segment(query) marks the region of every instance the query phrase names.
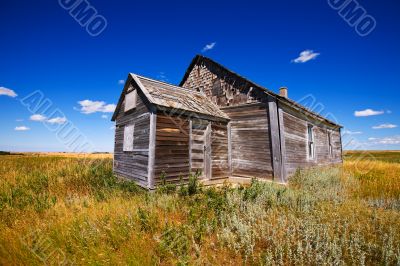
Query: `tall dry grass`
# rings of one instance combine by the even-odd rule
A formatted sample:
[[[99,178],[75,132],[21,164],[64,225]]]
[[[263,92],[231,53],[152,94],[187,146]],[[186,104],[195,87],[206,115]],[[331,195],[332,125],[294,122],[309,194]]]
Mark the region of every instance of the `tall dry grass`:
[[[400,212],[400,163],[396,163],[373,160],[356,160],[345,162],[345,168],[354,178],[357,182],[357,186],[350,188],[352,190],[352,194],[362,200],[366,201],[371,205],[388,209],[395,209]]]
[[[0,265],[37,265],[57,263],[61,261],[71,264],[191,265],[196,264],[317,265],[324,264],[395,265],[400,263],[400,210],[397,205],[399,201],[399,163],[380,162],[371,166],[371,162],[351,160],[346,161],[343,168],[323,168],[297,172],[288,186],[253,181],[250,187],[201,188],[192,176],[190,187],[178,188],[166,185],[154,193],[148,193],[129,182],[119,180],[112,175],[112,159],[95,159],[91,161],[76,158],[49,156],[1,156],[0,161]]]

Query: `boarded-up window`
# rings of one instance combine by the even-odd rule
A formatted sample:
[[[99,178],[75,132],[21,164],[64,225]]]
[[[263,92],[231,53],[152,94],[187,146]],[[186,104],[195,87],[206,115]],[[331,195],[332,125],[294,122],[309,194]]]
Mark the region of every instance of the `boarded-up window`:
[[[219,79],[215,79],[213,82],[212,89],[212,96],[220,96],[222,94],[221,81]]]
[[[125,99],[125,112],[133,109],[136,108],[137,96],[137,90],[134,90],[126,94]]]
[[[315,151],[314,138],[313,126],[312,125],[308,125],[308,155],[309,159],[314,159],[315,155]]]
[[[124,129],[124,138],[123,147],[123,151],[133,151],[134,133],[134,125],[126,125]]]
[[[328,142],[329,148],[328,146],[329,150],[329,156],[331,156],[332,158],[333,152],[332,141],[332,137],[331,132],[328,131]]]

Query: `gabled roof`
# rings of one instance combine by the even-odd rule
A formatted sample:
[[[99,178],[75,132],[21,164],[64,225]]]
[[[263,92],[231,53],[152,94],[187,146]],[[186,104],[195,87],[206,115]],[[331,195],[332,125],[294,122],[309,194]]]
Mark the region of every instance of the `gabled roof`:
[[[229,117],[225,113],[221,111],[217,105],[210,101],[204,93],[188,89],[170,84],[145,77],[130,73],[127,82],[127,84],[134,81],[150,103],[155,105],[158,108],[162,107],[163,109],[172,110],[182,110],[188,112],[214,117],[221,118],[225,120],[229,120]],[[125,88],[120,98],[112,119],[112,121],[115,121],[118,112],[124,99],[126,88]],[[178,114],[180,112],[174,112]]]
[[[207,63],[216,67],[220,71],[218,72],[226,73],[237,78],[242,83],[255,88],[259,89],[263,91],[267,94],[275,98],[281,102],[288,105],[297,110],[304,111],[306,114],[319,120],[325,121],[325,122],[337,127],[342,127],[342,126],[312,111],[306,107],[301,105],[293,100],[283,97],[269,90],[268,89],[253,82],[230,70],[217,62],[216,62],[209,58],[205,57],[201,55],[196,55],[193,59],[185,73],[183,78],[179,85],[179,86],[183,86],[190,74],[193,69],[196,65],[207,64]]]

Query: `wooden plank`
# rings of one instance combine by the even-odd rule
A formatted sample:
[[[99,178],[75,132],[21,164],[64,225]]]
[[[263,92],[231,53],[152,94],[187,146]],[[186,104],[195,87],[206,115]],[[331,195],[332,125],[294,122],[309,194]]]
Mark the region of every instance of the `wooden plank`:
[[[247,104],[244,106],[236,106],[223,109],[232,118],[229,124],[230,128],[230,133],[228,133],[226,137],[230,137],[230,144],[228,143],[228,147],[230,149],[231,163],[231,175],[235,176],[238,173],[248,173],[247,177],[266,178],[272,178],[272,163],[269,132],[269,118],[267,104]],[[254,169],[262,168],[258,170],[254,170]]]
[[[189,121],[189,174],[192,170],[192,144],[193,146],[192,139],[192,130],[193,124],[191,118]]]
[[[278,103],[278,107],[279,127],[279,131],[281,151],[281,178],[280,176],[281,182],[286,183],[287,181],[286,162],[286,154],[285,135],[285,129],[284,125],[283,112]]]
[[[156,137],[156,132],[157,114],[155,113],[151,113],[150,118],[150,125],[149,144],[149,148],[148,169],[148,185],[150,189],[154,189],[154,177],[155,157]]]
[[[292,109],[290,112],[286,106],[279,104],[279,106],[282,111],[284,131],[280,135],[284,137],[285,151],[286,151],[285,158],[286,179],[299,168],[303,168],[321,165],[329,165],[333,163],[340,162],[340,136],[338,135],[339,129],[337,128],[330,128],[323,124],[322,123],[314,124],[314,134],[315,152],[316,156],[313,160],[308,159],[308,152],[307,123],[313,123],[312,119],[307,120],[307,118],[296,113]],[[331,132],[331,137],[333,141],[333,156],[329,156],[329,150],[328,131]]]
[[[205,142],[204,161],[204,165],[205,169],[204,170],[205,176],[207,179],[211,179],[212,175],[212,170],[211,159],[212,161],[211,154],[211,122],[209,122],[207,126],[206,132],[205,135]]]
[[[114,156],[113,171],[119,176],[130,179],[140,184],[141,186],[148,187],[148,157],[150,122],[150,110],[143,100],[143,95],[139,94],[137,98],[137,105],[135,109],[127,112],[123,112],[125,105],[125,99],[121,104],[120,110],[116,116],[115,144],[114,145]],[[133,141],[133,150],[128,152],[123,152],[124,126],[130,124],[134,124],[135,126]]]
[[[340,149],[340,163],[343,163],[343,148],[342,139],[341,128],[338,129],[339,133]],[[331,148],[334,149],[334,147]],[[333,154],[333,151],[332,152]]]
[[[228,155],[229,151],[228,128],[228,123],[222,123],[212,122],[211,127],[211,138],[212,144],[211,142],[212,175],[212,179],[224,177],[230,176]]]
[[[269,119],[270,137],[272,152],[272,161],[274,176],[274,180],[281,180],[282,173],[281,158],[280,140],[279,133],[279,121],[277,107],[276,98],[271,97],[273,96],[268,95],[268,107]]]
[[[162,172],[165,172],[166,182],[171,182],[176,176],[180,175],[185,178],[189,175],[191,166],[191,151],[190,147],[192,143],[190,129],[190,121],[185,117],[181,117],[157,113],[156,149],[155,172],[156,184]]]

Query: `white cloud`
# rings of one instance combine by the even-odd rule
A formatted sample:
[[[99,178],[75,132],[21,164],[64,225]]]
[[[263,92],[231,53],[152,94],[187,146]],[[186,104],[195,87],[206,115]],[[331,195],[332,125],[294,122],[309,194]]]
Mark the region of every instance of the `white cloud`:
[[[319,53],[317,53],[312,50],[305,50],[300,53],[299,57],[293,60],[292,61],[292,62],[297,63],[304,63],[314,59],[321,54]]]
[[[111,126],[110,129],[111,130],[115,130],[117,128],[115,126]]]
[[[343,147],[346,149],[355,149],[360,150],[377,149],[392,148],[394,147],[389,145],[399,145],[400,143],[400,135],[394,135],[396,136],[382,137],[370,137],[365,141],[351,140],[348,144],[348,145]]]
[[[40,122],[46,121],[48,119],[44,116],[39,114],[34,114],[36,115],[32,115],[30,118],[30,120]]]
[[[364,109],[366,110],[359,111],[355,111],[354,114],[357,117],[364,117],[378,115],[384,114],[384,111],[377,111],[370,109]]]
[[[390,129],[398,127],[396,126],[398,125],[390,124],[382,124],[380,125],[371,127],[374,129]]]
[[[395,136],[380,138],[371,138],[367,139],[372,143],[370,144],[376,144],[391,145],[400,144],[400,135],[396,136]]]
[[[108,119],[108,116],[106,115],[102,115],[101,118],[106,119]]]
[[[54,124],[63,124],[67,122],[67,119],[64,117],[56,117],[51,119],[50,119],[46,121],[47,123]]]
[[[17,131],[27,131],[31,129],[25,126],[18,126],[17,128],[16,126],[14,130]]]
[[[121,80],[123,79],[119,80],[118,79],[118,84],[122,85],[125,84],[125,80]]]
[[[215,47],[216,43],[217,42],[213,42],[209,44],[207,44],[204,48],[203,46],[202,52],[207,52],[205,51],[211,50]]]
[[[34,114],[36,115],[32,115],[30,118],[31,121],[42,122],[46,122],[52,124],[63,124],[68,120],[64,117],[57,117],[50,119],[49,119],[45,116],[38,114]]]
[[[79,103],[81,107],[80,111],[85,114],[89,114],[99,112],[107,113],[111,113],[115,111],[116,105],[114,104],[107,104],[103,101],[98,101],[84,100],[77,103]]]
[[[5,95],[10,97],[14,97],[13,98],[17,96],[17,94],[12,90],[4,87],[0,87],[0,95]]]
[[[116,107],[116,105],[114,104],[109,104],[105,105],[105,106],[102,112],[111,113],[113,113],[115,111]]]
[[[345,135],[358,135],[363,133],[360,131],[356,131],[344,130],[343,133]]]

